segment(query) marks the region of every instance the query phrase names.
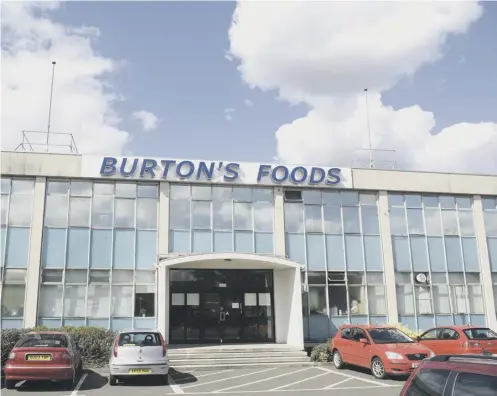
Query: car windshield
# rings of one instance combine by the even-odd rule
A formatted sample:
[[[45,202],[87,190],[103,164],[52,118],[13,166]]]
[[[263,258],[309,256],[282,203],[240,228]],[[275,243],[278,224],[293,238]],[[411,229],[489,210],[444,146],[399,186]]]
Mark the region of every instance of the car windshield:
[[[472,329],[468,329],[464,330],[464,332],[468,339],[473,340],[483,339],[487,340],[488,339],[493,340],[497,339],[497,333],[488,328],[474,328]]]
[[[378,328],[369,330],[369,333],[374,343],[381,344],[406,343],[414,343],[414,341],[405,334],[397,329],[389,328]]]
[[[62,334],[28,334],[21,338],[16,345],[16,347],[21,348],[35,347],[64,348],[68,348],[68,341],[66,336]]]
[[[160,337],[158,333],[152,332],[135,332],[131,333],[123,333],[120,335],[118,345],[121,346],[160,346],[162,345]]]

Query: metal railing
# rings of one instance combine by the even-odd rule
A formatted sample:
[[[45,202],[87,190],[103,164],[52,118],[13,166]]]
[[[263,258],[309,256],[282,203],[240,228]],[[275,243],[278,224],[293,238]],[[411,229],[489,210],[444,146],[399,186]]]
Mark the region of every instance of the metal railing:
[[[22,130],[22,142],[16,147],[14,151],[33,152],[54,152],[61,153],[78,154],[77,146],[73,136],[71,133],[52,132],[34,131],[30,131]]]
[[[355,149],[353,156],[353,168],[387,169],[394,170],[396,167],[395,150],[391,149]]]

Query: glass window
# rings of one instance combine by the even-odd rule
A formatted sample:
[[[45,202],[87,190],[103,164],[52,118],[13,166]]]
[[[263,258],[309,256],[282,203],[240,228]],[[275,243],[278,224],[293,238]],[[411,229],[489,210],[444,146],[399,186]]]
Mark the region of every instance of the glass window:
[[[253,230],[252,221],[252,211],[251,204],[247,203],[235,202],[234,205],[234,228],[238,230]]]
[[[66,227],[67,225],[68,218],[67,214],[68,210],[68,200],[67,196],[63,195],[49,195],[46,197],[45,208],[45,226],[60,227]],[[28,226],[30,223],[28,221]]]
[[[133,282],[133,271],[131,270],[113,270],[112,273],[112,283],[115,284],[132,284]]]
[[[378,235],[379,231],[378,214],[376,205],[371,207],[361,207],[362,230],[364,234],[373,234]]]
[[[254,188],[253,193],[254,191],[254,202],[273,202],[273,189],[269,188]]]
[[[106,270],[90,270],[90,274],[89,281],[91,283],[109,283],[110,281],[110,271]]]
[[[49,181],[48,184],[47,188],[48,194],[60,194],[67,195],[69,190],[69,182],[67,181]]]
[[[96,284],[90,284],[88,287],[87,308],[86,315],[91,318],[109,318],[110,310],[110,285]]]
[[[306,232],[316,232],[323,233],[322,217],[321,208],[323,207],[320,205],[305,205],[305,222]]]
[[[367,298],[365,294],[367,289],[363,286],[350,286],[349,284],[348,289],[350,309],[350,315],[363,315],[367,314],[367,306],[366,304]]]
[[[135,231],[131,230],[122,230],[116,229],[114,233],[114,247],[113,264],[113,268],[134,268],[135,248]]]
[[[363,193],[359,193],[359,200],[361,205],[373,205],[373,206],[377,204],[377,194],[372,192],[361,192]]]
[[[381,285],[370,286],[371,285],[367,287],[369,306],[369,315],[387,315],[386,308],[385,287]]]
[[[212,186],[212,190],[213,200],[227,201],[231,201],[232,199],[232,188],[230,187]]]
[[[409,285],[397,285],[397,299],[398,311],[400,315],[414,315],[415,312],[414,307],[414,301],[413,286]]]
[[[497,236],[497,211],[485,211],[484,214],[484,219],[486,234],[488,236]]]
[[[93,191],[94,195],[101,196],[110,196],[114,194],[114,184],[112,183],[106,183],[97,182],[93,183]]]
[[[7,283],[26,283],[26,277],[27,271],[24,269],[5,269],[5,275],[4,282]]]
[[[319,205],[322,203],[321,198],[321,191],[317,190],[303,190],[302,193],[302,197],[305,204],[315,204]]]
[[[71,181],[70,188],[70,195],[73,196],[78,196],[91,197],[92,193],[92,182],[86,181]]]
[[[451,297],[453,312],[455,314],[464,314],[468,313],[466,306],[465,286],[459,285],[454,286],[450,286],[451,292]]]
[[[62,283],[63,277],[63,270],[54,270],[44,269],[42,273],[42,282],[47,283]]]
[[[493,198],[489,197],[483,197],[481,198],[482,202],[482,205],[484,210],[489,209],[491,210],[496,208],[497,201]]]
[[[468,197],[456,197],[456,202],[458,209],[471,209],[472,207],[472,199],[469,195]]]
[[[284,203],[285,229],[286,232],[304,232],[304,219],[303,206],[299,203]]]
[[[461,251],[461,242],[459,237],[450,237],[446,236],[445,239],[445,243],[448,271],[462,271],[463,267]]]
[[[392,237],[395,269],[398,271],[411,271],[411,267],[409,249],[409,243],[407,237]]]
[[[432,272],[446,272],[446,263],[444,249],[444,242],[442,237],[427,237],[428,247],[428,251],[430,266]]]
[[[364,270],[364,260],[362,244],[362,237],[358,235],[346,235],[345,238],[346,258],[347,268],[349,271],[360,270]]]
[[[136,269],[147,269],[152,268],[156,265],[157,261],[157,231],[149,231],[141,230],[137,231],[136,254]]]
[[[211,229],[211,202],[197,201],[192,201],[192,229]]]
[[[330,234],[342,234],[342,227],[341,210],[340,206],[329,205],[325,205],[323,208],[323,212],[325,233]]]
[[[422,206],[422,200],[421,195],[417,194],[406,194],[405,197],[406,207],[409,208],[421,208]]]
[[[124,183],[116,182],[115,189],[115,196],[121,198],[134,198],[136,197],[136,193],[137,187],[135,183]]]
[[[112,302],[111,315],[114,317],[132,317],[133,291],[133,286],[112,286]]]
[[[170,209],[169,213],[170,223],[170,228],[178,230],[190,230],[190,201],[185,199],[170,199]],[[183,187],[182,185],[178,187]]]
[[[173,199],[190,199],[190,186],[186,185],[170,184],[170,198]]]
[[[348,308],[347,291],[346,286],[340,286],[334,285],[328,287],[328,293],[330,312],[330,316],[347,316],[348,312]]]
[[[6,225],[7,223],[7,213],[9,197],[6,195],[2,195],[1,198],[1,202],[0,206],[1,212],[1,225]]]
[[[390,193],[389,192],[388,197],[389,206],[404,206],[404,194],[400,194]]]
[[[66,286],[64,292],[64,317],[85,317],[85,304],[86,286]]]
[[[66,229],[57,229],[45,228],[43,234],[43,239],[42,262],[43,267],[59,268],[63,268],[65,266],[66,250]]]
[[[20,285],[4,284],[1,290],[2,296],[1,308],[2,312],[2,317],[13,317],[23,319],[24,315],[25,288],[25,285]]]
[[[70,202],[69,226],[88,227],[90,226],[90,205],[91,203],[90,198],[71,197]],[[54,225],[52,224],[45,224],[48,225]]]
[[[213,209],[213,228],[216,230],[232,230],[233,228],[232,207],[233,205],[231,200],[227,201],[213,201],[212,205]],[[259,213],[255,213],[256,219]]]
[[[135,228],[135,200],[129,199],[115,199],[115,213],[114,226],[117,228]]]
[[[140,198],[158,198],[159,193],[157,184],[138,184],[137,189],[137,197]]]
[[[359,216],[359,207],[343,207],[343,219],[344,233],[360,233],[361,231]]]
[[[451,312],[450,304],[449,289],[447,285],[432,285],[433,292],[433,296],[434,308],[435,314],[450,314]]]
[[[429,208],[425,208],[424,211],[425,220],[426,228],[426,234],[432,236],[439,236],[443,235],[442,229],[441,214],[439,209]]]
[[[412,380],[411,386],[408,388],[405,396],[423,396],[427,395],[432,396],[442,396],[449,376],[451,372],[450,370],[430,369],[419,370],[419,372]]]
[[[97,228],[111,228],[113,223],[113,197],[94,197],[92,203],[92,227]]]
[[[366,270],[382,270],[383,265],[380,236],[370,236],[366,235],[364,238],[364,243],[366,266]]]
[[[254,227],[255,231],[259,231],[272,232],[273,230],[273,222],[274,212],[272,203],[264,202],[254,202],[253,206],[254,218]]]
[[[479,271],[480,269],[479,262],[479,258],[476,240],[476,238],[461,238],[463,250],[463,255],[464,263],[466,271]]]
[[[12,191],[11,189],[12,194],[32,194],[34,189],[34,184],[35,184],[33,179],[13,179],[12,182]]]
[[[252,188],[248,187],[233,187],[232,193],[233,195],[233,199],[234,201],[243,202],[252,202],[253,199]]]
[[[421,315],[426,314],[431,314],[433,313],[431,301],[431,292],[429,286],[415,286],[414,291],[415,289],[415,294],[416,306],[417,314]]]
[[[90,268],[110,268],[112,261],[112,230],[91,230],[91,247],[90,264]]]
[[[424,229],[423,216],[422,209],[407,209],[408,226],[409,234],[423,234],[425,233]]]
[[[75,269],[67,269],[66,272],[65,279],[65,283],[82,283],[86,284],[87,282],[87,270]]]
[[[327,309],[326,296],[326,288],[321,286],[309,286],[309,297],[310,315],[328,315]]]
[[[471,236],[475,235],[474,225],[473,220],[473,216],[472,211],[465,210],[463,211],[458,211],[459,219],[459,223],[461,234],[461,235],[466,236]]]
[[[428,271],[428,260],[425,237],[419,236],[412,236],[410,239],[411,252],[413,268],[414,271]]]
[[[469,313],[474,314],[485,314],[484,309],[482,291],[481,285],[468,285],[467,287],[469,307]]]
[[[42,284],[40,287],[40,295],[38,311],[39,316],[43,318],[60,318],[62,313],[62,295],[63,287],[58,285],[46,285]]]
[[[444,234],[447,235],[458,235],[459,233],[458,225],[457,212],[454,210],[443,210],[442,213],[442,218]]]
[[[358,192],[352,191],[341,191],[341,199],[342,205],[347,206],[357,206],[359,203],[359,196]]]
[[[211,186],[192,185],[191,190],[191,195],[192,199],[197,200],[211,200]]]
[[[137,286],[137,290],[135,296],[135,308],[134,317],[155,317],[155,294],[149,290],[140,290]]]
[[[439,197],[439,201],[442,209],[455,209],[456,207],[455,197],[451,196],[446,196],[442,195],[440,196]]]
[[[158,203],[156,199],[137,198],[137,229],[157,229],[157,214],[158,212],[157,207],[157,203]]]
[[[8,228],[6,249],[5,266],[11,268],[26,268],[28,263],[29,247],[30,233],[31,229],[27,227],[10,227]]]
[[[307,248],[306,250],[307,254],[307,266],[309,270],[319,270],[324,271],[326,266],[325,258],[324,235],[322,234],[306,234]]]
[[[327,205],[341,205],[340,191],[334,191],[330,190],[332,191],[323,191],[322,194],[322,199],[324,204]]]
[[[407,235],[406,223],[405,210],[400,208],[391,208],[389,211],[390,216],[391,235]]]
[[[495,395],[497,392],[497,378],[496,376],[466,372],[460,372],[456,378],[453,394],[453,396],[486,396]]]
[[[4,194],[9,194],[10,192],[10,185],[11,181],[10,178],[1,178],[1,193]]]
[[[154,284],[155,282],[155,272],[153,271],[136,271],[135,274],[135,280],[137,284]]]

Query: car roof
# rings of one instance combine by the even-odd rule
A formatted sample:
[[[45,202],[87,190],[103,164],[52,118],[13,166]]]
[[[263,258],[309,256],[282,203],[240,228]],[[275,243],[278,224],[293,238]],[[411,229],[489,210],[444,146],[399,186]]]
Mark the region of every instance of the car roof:
[[[430,368],[445,368],[449,369],[453,366],[460,367],[465,367],[473,369],[477,368],[479,370],[488,370],[497,375],[495,368],[497,365],[497,356],[469,354],[467,355],[437,355],[424,361],[423,367]]]
[[[484,326],[461,325],[460,325],[438,325],[440,326],[436,326],[429,329],[428,330],[440,329],[445,328],[459,330],[478,329],[489,329],[488,327]]]
[[[340,329],[347,328],[359,328],[367,330],[372,329],[396,329],[396,327],[391,325],[369,325],[357,324],[359,325],[351,324],[340,325]]]
[[[136,333],[153,332],[159,333],[161,332],[157,329],[147,328],[139,329],[135,329],[129,328],[127,329],[123,329],[119,330],[119,333]]]

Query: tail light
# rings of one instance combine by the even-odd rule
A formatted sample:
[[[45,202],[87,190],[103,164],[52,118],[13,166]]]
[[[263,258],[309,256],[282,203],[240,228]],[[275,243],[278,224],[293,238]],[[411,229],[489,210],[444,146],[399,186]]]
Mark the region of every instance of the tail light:
[[[118,355],[118,341],[119,337],[116,337],[116,340],[114,341],[113,350],[114,357],[117,357]]]
[[[166,356],[167,348],[165,340],[162,335],[163,334],[160,334],[160,338],[162,343],[163,349],[163,356]]]
[[[11,352],[8,356],[8,358],[6,359],[10,360],[14,360],[16,358],[16,354],[13,352]]]
[[[462,346],[465,348],[477,348],[481,347],[481,344],[479,342],[471,341],[466,341],[462,343]]]

